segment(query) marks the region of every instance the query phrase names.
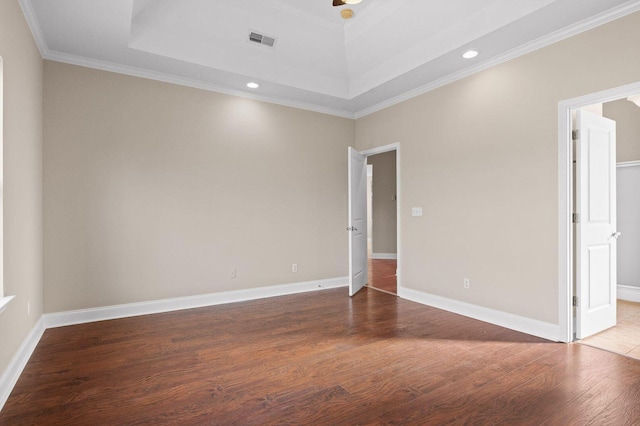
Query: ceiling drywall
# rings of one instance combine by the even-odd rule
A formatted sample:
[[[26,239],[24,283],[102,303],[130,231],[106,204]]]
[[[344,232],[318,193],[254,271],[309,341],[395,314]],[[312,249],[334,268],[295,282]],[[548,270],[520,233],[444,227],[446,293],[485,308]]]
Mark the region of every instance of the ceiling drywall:
[[[333,7],[330,0],[35,0],[20,0],[43,56],[48,59],[135,75],[259,99],[349,117],[358,117],[560,39],[640,9],[639,1],[613,0],[366,0],[353,6],[354,18],[343,20],[339,11],[347,6]],[[269,47],[249,41],[249,32],[255,32],[275,38],[275,46]],[[463,59],[461,55],[470,48],[480,52],[475,59]],[[259,83],[259,89],[250,89],[245,86],[250,80]]]

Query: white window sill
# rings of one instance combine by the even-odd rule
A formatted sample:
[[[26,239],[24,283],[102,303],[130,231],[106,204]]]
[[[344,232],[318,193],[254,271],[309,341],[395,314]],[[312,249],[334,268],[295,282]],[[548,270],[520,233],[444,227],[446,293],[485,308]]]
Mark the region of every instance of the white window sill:
[[[0,299],[0,314],[4,311],[7,305],[15,296],[9,296],[1,298]]]

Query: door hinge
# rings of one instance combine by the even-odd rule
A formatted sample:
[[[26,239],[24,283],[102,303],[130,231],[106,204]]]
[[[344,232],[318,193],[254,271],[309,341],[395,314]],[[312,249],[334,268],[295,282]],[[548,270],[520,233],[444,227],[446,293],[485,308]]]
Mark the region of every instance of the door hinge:
[[[573,130],[572,133],[572,140],[577,141],[575,140],[579,140],[580,136],[580,130]]]
[[[574,224],[578,224],[580,221],[580,214],[578,213],[573,213],[572,216],[572,221]]]
[[[579,307],[579,298],[577,296],[573,296],[572,305],[575,307]]]

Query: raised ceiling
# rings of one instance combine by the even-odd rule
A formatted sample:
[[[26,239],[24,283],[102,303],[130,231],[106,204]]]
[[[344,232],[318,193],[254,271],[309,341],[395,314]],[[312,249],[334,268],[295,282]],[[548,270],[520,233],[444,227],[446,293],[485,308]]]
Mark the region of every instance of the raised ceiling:
[[[360,4],[349,6],[355,12],[352,20],[343,20],[338,12],[346,7],[332,7],[330,0],[22,0],[21,4],[44,58],[223,92],[349,117],[361,116],[518,55],[640,9],[640,1],[608,0],[363,0]],[[250,31],[275,38],[275,46],[269,47],[249,41]],[[481,52],[475,59],[465,60],[460,55],[470,47]],[[254,91],[245,86],[250,81],[259,82],[260,88]]]

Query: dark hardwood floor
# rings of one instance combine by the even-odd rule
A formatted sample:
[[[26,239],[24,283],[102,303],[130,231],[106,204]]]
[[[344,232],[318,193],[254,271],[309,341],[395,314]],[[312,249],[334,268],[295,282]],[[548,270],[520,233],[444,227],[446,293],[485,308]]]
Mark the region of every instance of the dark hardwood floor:
[[[46,331],[0,415],[0,425],[149,425],[168,424],[191,425],[378,425],[501,424],[564,425],[640,425],[640,361],[583,345],[555,343],[407,301],[382,292],[364,289],[351,299],[344,288],[268,299],[52,329]]]
[[[393,294],[397,294],[397,278],[396,276],[397,260],[380,259],[373,259],[369,258],[368,263],[368,273],[369,281],[368,286],[377,289],[389,292]]]

